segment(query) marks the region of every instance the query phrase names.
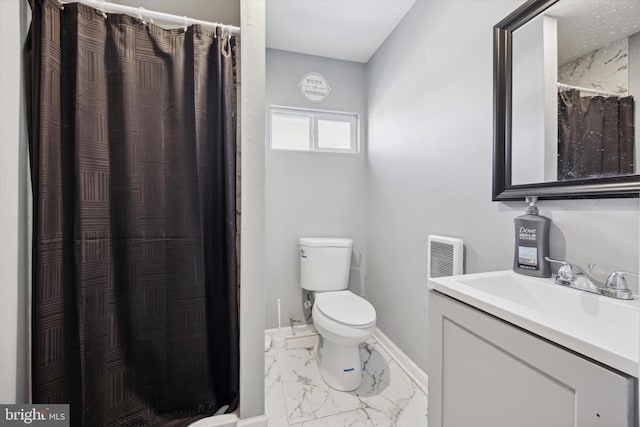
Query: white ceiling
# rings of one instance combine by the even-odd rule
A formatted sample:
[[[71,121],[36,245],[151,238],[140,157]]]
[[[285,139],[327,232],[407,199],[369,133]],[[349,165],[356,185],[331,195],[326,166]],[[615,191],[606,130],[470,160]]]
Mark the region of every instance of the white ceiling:
[[[414,4],[416,0],[266,0],[266,47],[301,53],[363,63],[367,62]]]
[[[640,31],[640,0],[562,0],[551,7],[544,13],[558,18],[558,63],[562,65],[600,48]]]

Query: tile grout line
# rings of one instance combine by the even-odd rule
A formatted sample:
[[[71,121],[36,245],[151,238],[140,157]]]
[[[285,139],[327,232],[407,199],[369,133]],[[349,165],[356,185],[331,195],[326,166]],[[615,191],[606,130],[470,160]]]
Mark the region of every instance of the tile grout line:
[[[279,374],[280,374],[277,383],[278,381],[278,388],[281,396],[282,404],[283,408],[284,406],[285,413],[285,417],[287,425],[286,427],[290,427],[289,416],[289,411],[287,406],[285,397],[284,392],[282,377],[282,367],[281,367],[279,358],[276,357],[276,363],[278,364]]]
[[[278,381],[278,387],[281,395],[282,401],[283,406],[285,410],[285,416],[287,427],[291,425],[289,417],[289,409],[286,401],[283,384],[284,382],[282,379],[282,367],[280,363],[280,358],[276,357],[276,362],[280,371],[280,377]],[[289,350],[286,346],[289,339],[285,343],[285,348],[278,351],[281,353],[283,353]],[[302,423],[295,423],[298,424]]]
[[[285,412],[285,418],[287,425],[286,427],[290,426],[288,414],[288,409],[286,404],[286,400],[284,394],[283,384],[282,377],[282,371],[279,358],[277,357],[275,352],[271,354],[274,359],[274,364],[276,364],[278,369],[278,379],[276,380],[277,384],[277,391],[279,391],[281,399]],[[265,397],[265,405],[266,403],[266,395]],[[265,408],[265,414],[267,411],[265,406]],[[268,413],[267,416],[268,419]]]

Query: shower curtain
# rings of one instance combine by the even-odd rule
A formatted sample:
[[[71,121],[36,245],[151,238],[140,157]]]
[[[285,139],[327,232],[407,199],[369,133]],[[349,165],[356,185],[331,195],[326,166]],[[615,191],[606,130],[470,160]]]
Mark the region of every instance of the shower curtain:
[[[634,174],[634,144],[633,97],[608,97],[596,96],[582,97],[577,89],[558,92],[558,180],[565,180]]]
[[[170,31],[125,15],[107,15],[81,4],[66,4],[62,9],[57,0],[31,0],[33,19],[26,51],[30,151],[34,200],[32,334],[33,403],[70,403],[72,426],[181,426],[228,406],[227,412],[237,407],[239,378],[236,234],[236,38],[198,25]]]

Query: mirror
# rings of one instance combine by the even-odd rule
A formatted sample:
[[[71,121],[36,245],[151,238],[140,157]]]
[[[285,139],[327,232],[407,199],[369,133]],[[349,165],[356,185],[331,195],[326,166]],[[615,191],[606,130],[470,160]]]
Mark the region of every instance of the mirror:
[[[530,194],[546,199],[600,197],[637,197],[640,186],[640,106],[635,107],[640,97],[640,3],[636,0],[617,0],[614,5],[608,0],[530,0],[494,27],[494,155],[493,200],[516,200]]]

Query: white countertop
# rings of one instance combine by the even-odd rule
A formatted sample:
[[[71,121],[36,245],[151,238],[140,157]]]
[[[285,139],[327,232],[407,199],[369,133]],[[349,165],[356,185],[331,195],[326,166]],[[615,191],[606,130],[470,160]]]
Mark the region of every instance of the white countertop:
[[[636,299],[628,301],[615,299],[557,285],[552,278],[535,278],[518,274],[509,270],[429,279],[429,288],[477,308],[601,363],[635,377],[639,376],[640,330],[640,300]]]

